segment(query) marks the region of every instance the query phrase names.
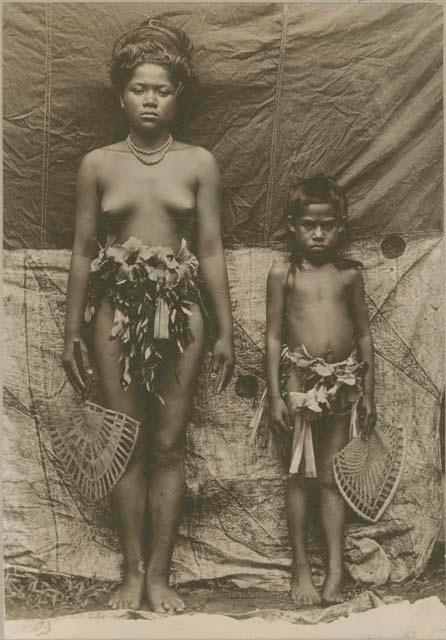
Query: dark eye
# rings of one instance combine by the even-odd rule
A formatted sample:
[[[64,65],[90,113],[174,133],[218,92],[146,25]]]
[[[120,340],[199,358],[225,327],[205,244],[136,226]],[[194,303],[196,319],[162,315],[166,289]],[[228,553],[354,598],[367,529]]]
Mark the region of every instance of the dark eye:
[[[322,225],[324,230],[327,231],[331,231],[335,228],[335,224],[332,222],[327,222]]]

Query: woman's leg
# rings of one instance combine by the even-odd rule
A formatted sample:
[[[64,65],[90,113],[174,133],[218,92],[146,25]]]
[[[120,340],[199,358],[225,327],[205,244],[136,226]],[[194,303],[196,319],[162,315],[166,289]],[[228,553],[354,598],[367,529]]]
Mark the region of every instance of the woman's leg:
[[[184,609],[184,604],[174,590],[169,588],[170,564],[179,524],[182,514],[185,492],[184,456],[186,429],[190,414],[193,396],[202,361],[204,341],[204,331],[201,313],[198,307],[193,307],[190,327],[195,339],[185,350],[179,359],[171,348],[165,356],[160,374],[159,392],[165,404],[158,403],[157,418],[151,430],[148,505],[151,535],[146,577],[146,592],[149,605],[154,611],[165,612],[180,611]]]
[[[328,603],[335,603],[343,601],[341,595],[343,584],[343,553],[344,539],[345,505],[344,501],[336,486],[332,465],[333,457],[337,451],[344,447],[348,440],[350,414],[328,418],[321,429],[318,462],[318,472],[320,488],[321,504],[321,521],[327,544],[328,560],[326,579],[322,591],[322,600]]]
[[[118,339],[110,340],[109,336],[113,322],[113,310],[109,304],[102,304],[97,313],[94,331],[94,349],[104,403],[106,407],[126,414],[142,422],[138,440],[132,457],[122,477],[113,490],[111,496],[113,513],[117,526],[123,554],[123,583],[111,597],[109,605],[113,608],[125,608],[136,609],[140,608],[144,591],[144,524],[146,512],[147,490],[147,444],[148,436],[145,423],[144,398],[138,388],[132,385],[125,391],[121,386],[120,381],[123,364],[119,360],[121,353],[121,345]]]

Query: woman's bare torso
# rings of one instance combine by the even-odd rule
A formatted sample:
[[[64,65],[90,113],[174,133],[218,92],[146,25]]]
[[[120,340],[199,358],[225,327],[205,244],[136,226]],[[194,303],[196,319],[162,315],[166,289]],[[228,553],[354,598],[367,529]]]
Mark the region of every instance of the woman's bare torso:
[[[175,251],[179,250],[182,238],[191,242],[196,222],[196,202],[197,180],[194,164],[194,147],[176,142],[160,163],[148,166],[142,163],[131,154],[125,142],[102,148],[103,159],[98,177],[99,199],[100,206],[98,222],[101,230],[114,237],[117,243],[125,242],[131,235],[139,238],[143,244],[169,246]]]
[[[285,334],[288,347],[294,349],[300,345],[304,345],[311,355],[323,357],[333,361],[342,361],[351,354],[354,344],[354,328],[349,302],[355,269],[338,270],[330,263],[313,270],[291,269],[286,282],[285,301]]]

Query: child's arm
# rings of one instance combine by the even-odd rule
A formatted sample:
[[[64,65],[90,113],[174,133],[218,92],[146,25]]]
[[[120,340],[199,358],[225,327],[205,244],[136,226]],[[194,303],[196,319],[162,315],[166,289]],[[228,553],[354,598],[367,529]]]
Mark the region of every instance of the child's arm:
[[[96,235],[98,205],[97,182],[98,165],[100,150],[95,150],[86,155],[81,162],[77,177],[76,194],[75,233],[67,289],[64,350],[62,360],[63,365],[70,382],[78,391],[82,392],[86,389],[85,370],[86,364],[76,356],[75,342],[83,343],[80,336],[86,302],[88,282],[91,262],[97,252]]]
[[[352,299],[353,305],[353,318],[356,334],[356,340],[360,359],[367,364],[367,370],[364,377],[363,384],[363,405],[364,417],[362,433],[365,438],[373,431],[376,421],[376,410],[374,398],[375,378],[374,347],[370,327],[367,305],[365,299],[364,283],[362,273],[356,269],[353,287],[353,294]]]
[[[285,287],[284,281],[286,280],[287,266],[284,262],[272,266],[269,272],[267,282],[267,305],[266,312],[267,320],[266,343],[266,362],[268,401],[271,424],[272,428],[286,430],[289,426],[290,422],[288,410],[281,396],[280,383],[280,372],[279,374],[282,343],[282,327],[283,315],[285,307],[284,303]]]

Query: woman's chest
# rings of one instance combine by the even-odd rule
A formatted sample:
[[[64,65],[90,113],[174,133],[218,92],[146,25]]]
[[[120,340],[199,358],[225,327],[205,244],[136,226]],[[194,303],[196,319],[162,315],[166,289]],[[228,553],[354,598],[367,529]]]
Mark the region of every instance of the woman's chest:
[[[195,207],[195,182],[194,177],[186,168],[176,167],[170,163],[163,166],[146,166],[135,163],[131,157],[128,162],[123,162],[116,166],[110,168],[101,176],[100,189],[100,211],[103,216],[112,218],[126,216],[131,214],[142,215],[149,215],[158,214],[181,218],[194,215]]]

